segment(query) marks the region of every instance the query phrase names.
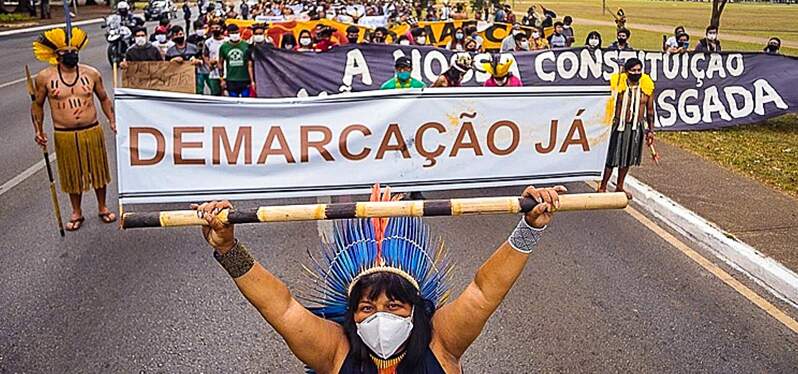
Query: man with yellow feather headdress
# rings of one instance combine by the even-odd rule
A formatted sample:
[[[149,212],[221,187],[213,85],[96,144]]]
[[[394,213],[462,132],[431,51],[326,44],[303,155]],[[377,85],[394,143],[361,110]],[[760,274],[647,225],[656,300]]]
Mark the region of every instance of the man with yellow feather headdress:
[[[609,148],[602,180],[597,192],[606,192],[608,182],[612,174],[613,168],[618,168],[618,176],[616,184],[616,192],[626,192],[627,198],[631,199],[632,195],[624,190],[624,181],[631,165],[639,166],[641,161],[643,144],[652,148],[654,140],[654,119],[655,85],[650,76],[644,73],[642,61],[635,57],[625,60],[623,71],[612,75],[610,81],[613,97],[611,104],[612,125]]]
[[[61,190],[69,194],[73,213],[65,228],[70,231],[79,230],[84,220],[81,208],[82,193],[90,188],[95,190],[98,203],[98,215],[104,223],[116,221],[116,215],[108,209],[105,202],[106,187],[111,181],[103,132],[97,118],[97,111],[94,101],[94,94],[100,100],[102,110],[109,122],[112,131],[116,131],[113,105],[104,87],[100,73],[93,67],[79,63],[78,52],[89,42],[86,33],[77,27],[69,29],[57,28],[44,32],[33,44],[33,51],[36,58],[51,65],[38,73],[35,78],[35,95],[31,110],[36,134],[35,141],[42,146],[46,146],[48,139],[43,127],[44,119],[44,102],[49,101],[54,129],[54,139]]]

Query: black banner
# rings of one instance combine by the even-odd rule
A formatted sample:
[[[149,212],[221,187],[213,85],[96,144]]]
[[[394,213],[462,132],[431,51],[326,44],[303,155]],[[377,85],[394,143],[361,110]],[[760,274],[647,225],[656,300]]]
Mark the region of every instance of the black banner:
[[[527,86],[557,85],[562,86],[607,85],[610,76],[618,71],[624,60],[634,56],[640,59],[656,84],[657,124],[664,130],[699,130],[753,123],[796,110],[798,97],[798,58],[741,52],[668,54],[660,52],[594,50],[584,49],[511,53],[516,62],[512,71]],[[413,61],[413,77],[429,84],[450,65],[454,52],[439,48],[391,45],[346,45],[321,53],[302,53],[270,48],[257,50],[255,69],[258,97],[311,96],[380,89],[381,84],[394,76],[394,59],[399,56],[409,56]],[[463,79],[464,86],[481,86],[489,75],[471,70]],[[473,56],[477,63],[489,61],[492,55],[486,53]]]

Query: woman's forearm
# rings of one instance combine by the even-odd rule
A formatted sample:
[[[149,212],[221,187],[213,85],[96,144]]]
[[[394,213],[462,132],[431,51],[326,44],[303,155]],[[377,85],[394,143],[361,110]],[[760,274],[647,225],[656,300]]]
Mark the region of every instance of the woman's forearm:
[[[230,260],[220,259],[222,265],[234,279],[235,284],[243,295],[263,316],[271,324],[284,315],[290,305],[293,298],[289,290],[285,284],[261,265],[252,259],[246,247],[238,242],[231,252],[225,255],[229,257],[231,253],[238,258]],[[244,272],[243,266],[252,266]],[[242,251],[237,256],[234,251]],[[252,260],[247,263],[247,257]],[[238,277],[238,272],[244,273]]]
[[[474,279],[475,284],[491,307],[495,310],[512,287],[515,282],[522,272],[528,258],[528,254],[519,252],[511,247],[506,240],[478,270]]]

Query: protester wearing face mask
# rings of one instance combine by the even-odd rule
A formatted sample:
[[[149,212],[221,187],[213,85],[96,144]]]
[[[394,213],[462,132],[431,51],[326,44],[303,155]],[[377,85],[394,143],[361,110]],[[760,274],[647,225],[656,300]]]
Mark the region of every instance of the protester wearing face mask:
[[[563,30],[562,34],[566,37],[566,47],[569,48],[575,43],[575,33],[572,27],[573,20],[571,16],[565,16],[563,19]]]
[[[299,34],[297,51],[304,52],[314,51],[312,33],[308,30],[302,30]]]
[[[780,54],[780,50],[781,42],[780,38],[776,37],[771,37],[768,42],[766,46],[763,50],[763,52],[767,54],[778,55]]]
[[[689,51],[689,34],[682,32],[677,37],[677,47],[669,47],[666,52],[673,54],[684,53]]]
[[[530,45],[529,40],[527,37],[522,31],[514,35],[514,43],[513,51],[519,52],[524,51],[530,51]]]
[[[111,179],[103,130],[98,120],[98,109],[102,110],[112,131],[116,133],[113,103],[106,91],[100,71],[91,66],[79,63],[79,53],[88,43],[87,33],[78,27],[72,27],[69,37],[64,28],[55,28],[41,33],[32,44],[33,54],[37,60],[50,65],[35,74],[30,112],[35,131],[34,141],[41,147],[54,145],[61,190],[68,194],[72,212],[64,228],[68,231],[75,231],[81,228],[85,220],[82,208],[82,194],[93,189],[97,200],[97,214],[100,221],[106,224],[114,222],[117,217],[106,204],[106,191]],[[53,142],[49,143],[48,134],[44,129],[45,120],[45,102],[49,102]],[[99,109],[95,103],[96,99],[101,105]]]
[[[155,42],[152,44],[160,51],[161,55],[165,57],[166,51],[175,44],[168,38],[170,32],[159,29],[155,34]]]
[[[373,33],[372,32],[371,43],[376,44],[384,44],[386,43],[386,39],[389,33],[389,31],[384,27],[377,27]]]
[[[187,42],[183,28],[180,26],[173,26],[171,32],[173,36],[172,40],[175,44],[166,51],[166,60],[180,63],[186,62],[196,65],[202,64],[201,55],[197,47],[193,44]]]
[[[454,56],[454,63],[444,72],[439,76],[433,84],[432,87],[460,87],[463,76],[470,70],[473,61],[470,55],[466,53],[459,53]]]
[[[494,55],[491,61],[483,64],[483,70],[492,76],[484,82],[484,87],[519,87],[523,86],[523,82],[510,71],[515,60],[509,55]]]
[[[446,303],[449,287],[447,273],[453,268],[447,262],[449,258],[437,241],[415,239],[428,236],[430,228],[419,218],[358,219],[342,220],[334,225],[331,240],[323,239],[324,254],[312,272],[315,285],[305,300],[317,307],[308,309],[296,299],[282,281],[254,258],[242,240],[238,240],[233,225],[224,223],[215,215],[233,207],[228,201],[210,202],[192,206],[207,223],[201,233],[213,249],[213,256],[229,275],[242,294],[285,341],[292,354],[316,373],[363,374],[438,374],[462,372],[461,359],[521,274],[532,252],[542,250],[537,248],[560,203],[559,194],[567,191],[563,186],[543,189],[527,187],[521,196],[537,204],[519,220],[512,232],[478,269],[473,281],[450,303]],[[371,200],[391,201],[396,196],[375,187]],[[227,326],[242,331],[255,329],[242,321],[226,321]],[[427,130],[432,133],[448,130],[440,125]]]
[[[531,34],[531,38],[529,41],[529,50],[541,50],[550,49],[550,46],[546,38],[543,37],[544,33],[542,28],[538,29],[534,29]]]
[[[221,80],[221,70],[219,55],[220,48],[227,40],[223,33],[222,24],[219,22],[215,22],[210,25],[211,38],[210,36],[205,42],[205,47],[203,53],[203,58],[209,71],[209,74],[207,83],[212,95],[217,96],[222,95]]]
[[[700,52],[721,52],[722,50],[720,41],[718,39],[718,28],[711,25],[706,28],[705,37],[701,39],[695,48],[695,51]]]
[[[471,53],[479,53],[480,51],[477,42],[473,39],[469,37],[467,37],[464,43],[465,51]]]
[[[251,47],[246,52],[247,67],[250,79],[250,92],[252,97],[256,96],[255,93],[256,82],[254,69],[255,63],[255,56],[256,50],[262,49],[271,44],[271,41],[267,40],[267,35],[265,34],[266,28],[264,24],[254,24],[252,27]]]
[[[146,28],[141,27],[133,30],[134,44],[127,49],[124,59],[120,64],[121,69],[126,69],[128,66],[127,62],[142,61],[162,61],[163,57],[158,49],[148,41]]]
[[[346,30],[347,42],[350,44],[358,44],[359,42],[359,36],[360,30],[357,26],[351,25],[349,26],[348,26]]]
[[[410,35],[412,36],[409,39],[411,43],[411,44],[418,45],[427,45],[427,38],[426,34],[423,29],[419,27],[414,27],[416,28],[411,29]]]
[[[614,50],[630,51],[634,49],[629,42],[629,39],[631,34],[628,29],[623,28],[617,31],[617,40],[610,45],[609,49]]]
[[[597,31],[591,31],[588,35],[585,41],[585,45],[588,49],[593,50],[602,48],[602,41],[600,33]]]
[[[524,33],[521,29],[521,24],[515,23],[512,27],[509,34],[504,38],[502,39],[500,51],[505,52],[514,50],[515,46],[515,35],[519,33]]]
[[[678,26],[674,29],[674,33],[664,41],[663,46],[663,52],[667,51],[671,48],[680,48],[677,37],[681,34],[686,32],[684,26]],[[663,34],[663,40],[665,37]]]
[[[456,51],[460,52],[465,51],[465,34],[463,29],[458,27],[455,30],[454,36],[450,42],[447,47],[450,50]]]
[[[234,24],[230,24],[227,29],[229,39],[219,48],[219,58],[223,63],[223,75],[220,83],[223,91],[227,91],[228,95],[232,97],[248,97],[250,92],[249,87],[251,83],[246,57],[251,46],[249,43],[244,42],[241,38],[240,30],[238,26]]]
[[[483,45],[484,39],[480,36],[476,26],[474,25],[470,25],[465,28],[464,32],[477,42],[477,47],[479,51],[483,51]]]
[[[654,92],[655,86],[650,76],[644,73],[642,61],[634,57],[626,60],[623,67],[623,71],[611,75],[610,80],[614,103],[612,107],[614,111],[608,152],[603,177],[597,192],[606,192],[609,179],[614,168],[618,168],[618,175],[615,192],[626,192],[628,200],[633,196],[624,190],[624,181],[630,167],[640,165],[644,145],[653,146],[655,136],[654,131],[654,103],[656,99]]]
[[[412,62],[410,58],[405,56],[402,56],[395,60],[395,76],[382,84],[380,89],[384,90],[389,89],[414,88],[423,88],[427,86],[424,83],[411,77],[412,67]]]
[[[325,52],[338,45],[337,43],[332,40],[332,37],[334,29],[328,26],[324,26],[317,34],[318,41],[315,45],[315,50],[321,52]]]
[[[565,48],[567,45],[567,37],[563,34],[564,28],[564,24],[558,21],[554,23],[554,30],[552,34],[548,38],[548,42],[551,48]]]
[[[295,37],[292,33],[288,32],[286,32],[281,36],[280,43],[280,47],[281,49],[292,50],[296,50],[298,45],[297,41]]]

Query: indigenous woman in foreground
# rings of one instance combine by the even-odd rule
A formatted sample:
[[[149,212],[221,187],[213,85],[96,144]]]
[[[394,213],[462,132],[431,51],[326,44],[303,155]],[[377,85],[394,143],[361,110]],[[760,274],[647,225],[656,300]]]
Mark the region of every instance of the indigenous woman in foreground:
[[[654,83],[650,76],[644,73],[641,60],[632,57],[625,62],[623,72],[614,74],[610,77],[610,83],[613,94],[612,125],[609,148],[602,180],[597,192],[606,192],[608,183],[614,168],[618,167],[618,176],[616,186],[616,192],[626,192],[627,198],[632,199],[632,195],[624,190],[624,181],[631,165],[639,166],[641,162],[643,143],[650,147],[654,141],[654,104],[655,100],[654,89]]]
[[[231,206],[228,201],[206,203],[192,206],[209,224],[202,229],[205,238],[215,250],[214,256],[233,279],[240,291],[283,338],[297,358],[317,373],[420,374],[461,373],[460,360],[524,269],[527,260],[559,205],[558,193],[567,191],[563,186],[542,189],[527,187],[522,196],[536,199],[539,203],[520,220],[508,238],[479,269],[474,279],[459,296],[447,304],[448,292],[447,283],[451,269],[441,242],[433,239],[428,226],[417,217],[345,220],[336,222],[331,240],[324,239],[322,260],[313,260],[312,272],[314,285],[304,300],[315,305],[306,308],[293,297],[284,283],[254,260],[244,244],[235,239],[233,226],[224,224],[215,217],[216,213]],[[390,190],[382,192],[375,186],[371,200],[391,201]]]

